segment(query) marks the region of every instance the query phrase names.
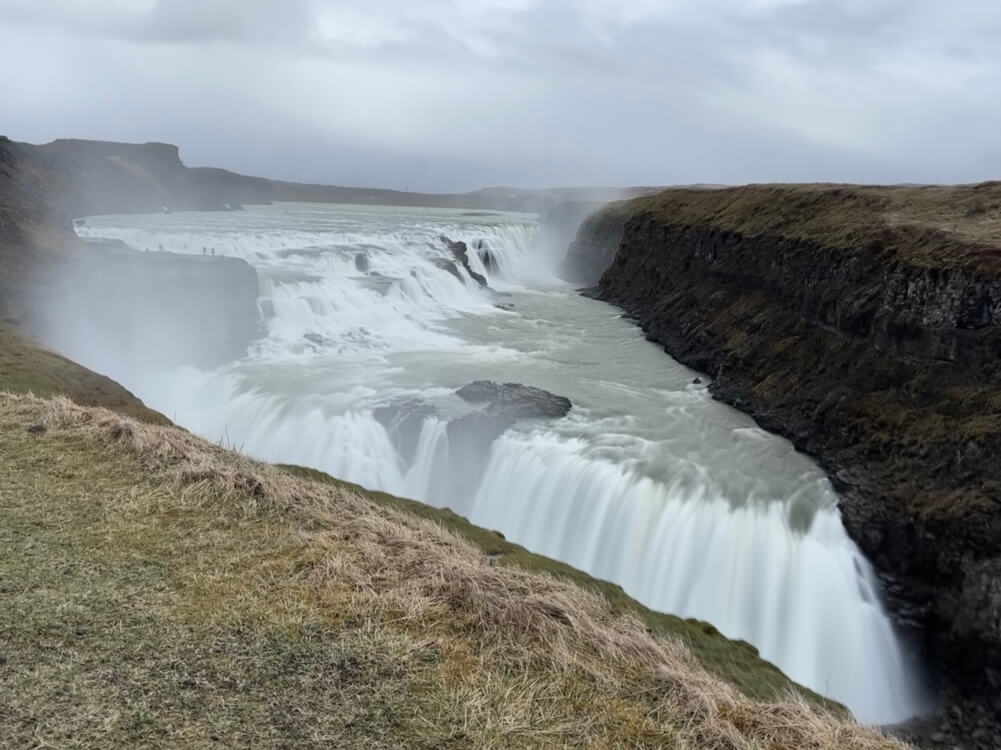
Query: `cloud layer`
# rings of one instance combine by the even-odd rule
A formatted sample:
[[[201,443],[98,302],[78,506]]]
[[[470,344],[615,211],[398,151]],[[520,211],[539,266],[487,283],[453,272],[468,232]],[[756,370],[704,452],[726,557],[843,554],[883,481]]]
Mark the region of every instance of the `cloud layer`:
[[[906,182],[967,182],[1001,176],[1001,5],[994,0],[524,0],[49,0],[0,0],[0,74],[4,103],[0,128],[15,138],[38,141],[64,136],[177,142],[186,161],[293,179],[436,190],[468,189],[485,185],[634,184],[816,180]]]

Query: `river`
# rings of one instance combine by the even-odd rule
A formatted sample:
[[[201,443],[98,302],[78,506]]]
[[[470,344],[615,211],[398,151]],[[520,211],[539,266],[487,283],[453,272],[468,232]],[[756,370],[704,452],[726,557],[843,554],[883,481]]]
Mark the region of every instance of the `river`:
[[[261,459],[311,466],[365,486],[447,507],[533,550],[615,582],[650,608],[709,621],[728,636],[749,641],[793,679],[849,706],[861,721],[885,724],[907,719],[922,709],[919,680],[880,602],[879,585],[871,567],[843,529],[833,488],[814,463],[744,415],[710,398],[705,378],[669,358],[614,308],[582,297],[554,275],[563,249],[546,247],[535,216],[494,212],[386,207],[277,204],[234,212],[91,218],[77,230],[84,236],[120,239],[137,250],[160,247],[174,253],[214,253],[244,258],[257,269],[261,282],[262,335],[244,358],[207,373],[193,368],[140,376],[115,370],[114,363],[94,363],[181,425]],[[477,378],[535,386],[569,398],[574,406],[566,418],[517,422],[472,461],[449,444],[447,423],[473,409],[453,392]],[[395,403],[423,415],[409,444],[378,421],[372,411]],[[471,267],[489,279],[486,290],[452,260],[441,236],[468,243]]]

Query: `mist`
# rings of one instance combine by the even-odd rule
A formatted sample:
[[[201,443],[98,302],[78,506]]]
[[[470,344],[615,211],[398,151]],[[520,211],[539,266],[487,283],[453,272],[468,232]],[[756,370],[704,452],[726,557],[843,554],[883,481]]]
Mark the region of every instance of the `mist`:
[[[112,243],[94,243],[76,260],[52,265],[32,290],[26,321],[35,334],[51,348],[92,370],[110,376],[133,390],[141,387],[151,375],[182,366],[210,368],[244,356],[251,341],[259,334],[258,281],[252,268],[234,258],[185,256],[155,250],[142,252]]]

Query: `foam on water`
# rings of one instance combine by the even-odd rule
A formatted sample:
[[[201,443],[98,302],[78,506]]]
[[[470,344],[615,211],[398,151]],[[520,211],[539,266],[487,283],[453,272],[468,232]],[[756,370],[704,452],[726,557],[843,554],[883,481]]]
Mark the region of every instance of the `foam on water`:
[[[267,460],[312,466],[362,485],[447,506],[531,549],[622,585],[630,594],[654,609],[709,621],[729,636],[748,640],[792,678],[849,706],[862,721],[889,723],[904,720],[924,708],[918,679],[882,607],[876,576],[842,526],[831,485],[810,461],[691,384],[692,373],[657,351],[609,308],[554,285],[551,260],[532,244],[538,228],[528,216],[470,216],[457,211],[360,207],[274,206],[241,213],[91,219],[80,234],[120,239],[134,247],[200,253],[203,246],[250,260],[262,279],[261,309],[266,332],[246,359],[210,373],[187,368],[130,384],[146,401],[191,429]],[[473,482],[452,459],[446,423],[468,407],[451,394],[454,387],[477,377],[517,380],[571,397],[576,408],[563,420],[520,423],[492,443]],[[420,426],[411,460],[404,458],[372,411],[379,405],[416,398],[437,408]],[[473,270],[488,275],[491,289],[481,289],[463,269],[452,267],[440,235],[468,242]],[[487,247],[497,267],[489,271],[477,250]],[[497,309],[513,299],[514,311]]]

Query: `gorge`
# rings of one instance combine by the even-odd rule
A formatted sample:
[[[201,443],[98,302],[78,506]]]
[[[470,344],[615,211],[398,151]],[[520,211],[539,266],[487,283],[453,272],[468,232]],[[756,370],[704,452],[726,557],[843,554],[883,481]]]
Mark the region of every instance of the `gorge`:
[[[610,307],[578,296],[554,275],[564,252],[539,242],[544,235],[533,216],[443,209],[279,204],[240,212],[93,217],[77,229],[82,237],[199,256],[203,246],[253,265],[259,275],[263,335],[251,345],[249,356],[219,366],[170,368],[154,373],[130,371],[81,340],[62,349],[80,363],[115,376],[150,405],[189,429],[268,461],[309,466],[371,488],[449,508],[531,549],[613,582],[653,609],[709,621],[729,637],[746,639],[794,679],[849,706],[864,721],[895,724],[925,708],[920,672],[880,606],[880,587],[870,567],[841,526],[835,493],[823,474],[789,445],[710,397],[702,376],[666,359]],[[477,380],[523,383],[571,400],[570,414],[509,419],[498,429],[483,423],[481,399],[460,399],[455,392]],[[466,243],[471,269],[488,280],[484,288],[462,265],[448,267],[456,240]]]
[[[898,620],[922,633],[925,651],[946,686],[939,736],[965,735],[972,746],[993,747],[998,741],[1001,628],[998,550],[998,382],[999,237],[995,225],[1001,203],[1001,185],[989,183],[966,187],[883,188],[842,186],[762,186],[705,192],[675,191],[612,206],[588,219],[565,261],[564,273],[590,287],[589,294],[621,306],[672,356],[711,375],[713,395],[751,414],[763,426],[790,438],[798,449],[816,457],[834,481],[847,530],[881,572]]]
[[[10,321],[28,327],[61,353],[122,383],[154,409],[199,435],[267,461],[311,467],[363,486],[450,509],[518,544],[616,584],[652,609],[710,622],[730,638],[747,640],[791,678],[846,705],[864,722],[893,725],[931,710],[937,692],[945,696],[934,729],[965,747],[991,747],[996,736],[997,592],[994,456],[998,299],[989,226],[998,208],[996,185],[964,189],[859,189],[844,186],[671,191],[614,204],[533,202],[522,214],[450,197],[431,207],[325,203],[267,200],[239,211],[204,210],[237,203],[228,186],[200,204],[156,210],[169,181],[161,175],[131,189],[136,205],[112,197],[96,215],[71,224],[81,205],[74,180],[47,193],[47,205],[6,200],[0,251],[35,243],[33,255],[0,252],[5,277],[24,281],[0,290]],[[56,184],[67,168],[17,148],[7,152]],[[89,175],[106,145],[69,161]],[[177,151],[152,148],[173,166]]]

